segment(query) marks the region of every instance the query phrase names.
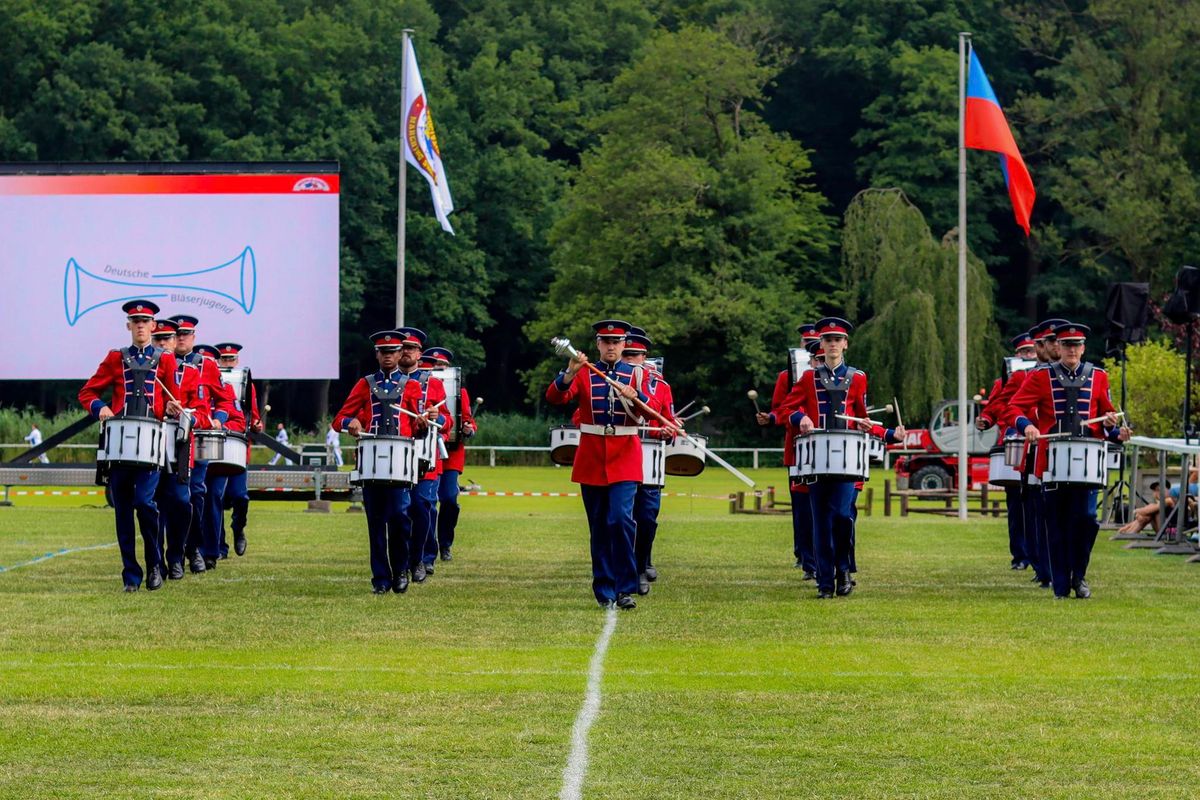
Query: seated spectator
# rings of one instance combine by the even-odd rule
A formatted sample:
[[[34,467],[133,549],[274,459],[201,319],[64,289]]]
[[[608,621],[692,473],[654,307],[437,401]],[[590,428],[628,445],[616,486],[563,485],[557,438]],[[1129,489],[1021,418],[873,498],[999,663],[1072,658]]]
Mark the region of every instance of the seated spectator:
[[[1161,525],[1160,512],[1164,504],[1163,493],[1157,480],[1149,484],[1155,500],[1136,510],[1133,519],[1125,525],[1118,529],[1118,533],[1138,533],[1149,523],[1156,532]],[[1168,511],[1178,503],[1178,488],[1172,489],[1169,479],[1165,484],[1168,491],[1165,502],[1165,507]]]

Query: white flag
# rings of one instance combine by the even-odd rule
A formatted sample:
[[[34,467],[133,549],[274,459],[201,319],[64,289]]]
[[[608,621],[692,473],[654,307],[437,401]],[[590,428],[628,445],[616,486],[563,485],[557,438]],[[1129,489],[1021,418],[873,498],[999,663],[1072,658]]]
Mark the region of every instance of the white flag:
[[[434,210],[443,230],[454,233],[448,217],[454,208],[444,168],[441,159],[433,120],[420,74],[411,40],[407,40],[405,59],[405,84],[403,94],[403,113],[402,148],[407,162],[415,167],[424,175],[430,186]]]

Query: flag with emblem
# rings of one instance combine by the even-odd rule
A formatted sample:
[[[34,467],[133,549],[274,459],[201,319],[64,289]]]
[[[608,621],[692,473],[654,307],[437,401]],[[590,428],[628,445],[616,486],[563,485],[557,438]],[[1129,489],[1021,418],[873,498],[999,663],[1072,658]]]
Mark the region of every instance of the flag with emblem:
[[[448,216],[454,209],[444,166],[442,162],[435,127],[428,100],[419,71],[414,49],[411,40],[406,38],[403,98],[403,113],[401,137],[405,160],[419,170],[430,186],[434,210],[441,227],[448,233],[454,234]]]

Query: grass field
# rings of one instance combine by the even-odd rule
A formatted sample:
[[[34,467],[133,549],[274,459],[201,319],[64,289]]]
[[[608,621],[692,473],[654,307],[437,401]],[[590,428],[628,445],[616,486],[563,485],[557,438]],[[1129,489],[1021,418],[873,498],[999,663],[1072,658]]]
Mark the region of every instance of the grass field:
[[[0,512],[0,647],[0,797],[301,798],[550,798],[558,796],[575,717],[583,700],[589,659],[605,617],[590,598],[586,532],[579,498],[465,498],[455,560],[404,596],[372,596],[362,515],[303,513],[294,502],[253,504],[248,555],[152,593],[122,594],[116,546],[70,552],[27,564],[47,553],[112,543],[112,512],[83,506],[96,498],[23,498]],[[818,602],[791,564],[788,518],[731,516],[720,498],[666,499],[655,560],[663,576],[634,612],[621,613],[604,668],[601,714],[591,732],[587,798],[1193,797],[1200,796],[1198,566],[1098,541],[1090,576],[1095,599],[1058,603],[1008,568],[1004,521],[866,517],[860,519],[858,590],[850,598]],[[570,491],[565,469],[471,469],[486,490]],[[714,470],[667,488],[717,498],[736,486]]]

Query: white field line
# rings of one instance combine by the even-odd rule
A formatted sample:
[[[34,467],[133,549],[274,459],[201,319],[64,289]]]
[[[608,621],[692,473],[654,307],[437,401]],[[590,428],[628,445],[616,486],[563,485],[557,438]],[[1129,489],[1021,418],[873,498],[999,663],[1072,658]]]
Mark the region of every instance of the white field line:
[[[117,541],[107,543],[75,548],[69,548],[51,552],[45,554],[36,558],[9,566],[4,566],[0,565],[0,573],[11,571],[19,568],[36,564],[61,556],[73,553],[113,547],[117,546]]]
[[[563,773],[563,783],[560,792],[560,800],[578,800],[582,795],[582,788],[588,765],[588,733],[599,713],[601,701],[601,685],[604,661],[611,638],[616,626],[618,611],[610,608],[606,613],[605,623],[597,642],[590,662],[587,686],[584,702],[573,725],[571,751]]]

